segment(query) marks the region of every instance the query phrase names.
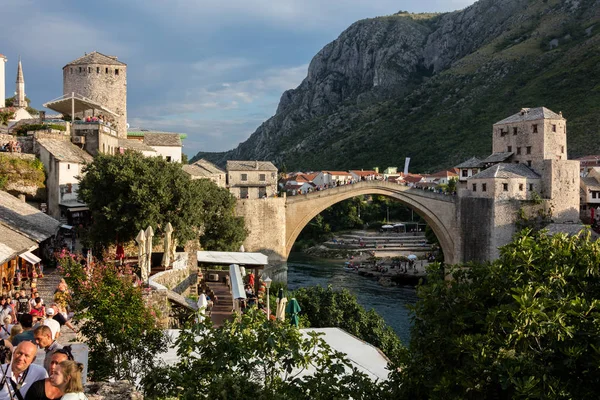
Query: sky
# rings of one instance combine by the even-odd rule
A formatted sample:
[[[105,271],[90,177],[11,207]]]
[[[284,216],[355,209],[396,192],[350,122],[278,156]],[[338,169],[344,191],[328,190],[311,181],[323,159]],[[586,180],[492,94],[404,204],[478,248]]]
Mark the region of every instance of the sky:
[[[19,54],[22,59],[27,95],[35,108],[42,109],[42,104],[62,95],[62,67],[87,52],[97,51],[109,55],[115,55],[127,65],[128,119],[129,126],[187,134],[183,151],[190,157],[200,151],[224,151],[232,149],[249,137],[259,125],[274,114],[282,93],[299,85],[306,76],[309,63],[314,55],[355,21],[366,18],[392,14],[402,10],[413,12],[443,12],[466,8],[475,0],[142,0],[105,0],[98,2],[70,0],[2,0],[0,12],[0,53],[9,58],[6,67],[6,95],[13,95]]]

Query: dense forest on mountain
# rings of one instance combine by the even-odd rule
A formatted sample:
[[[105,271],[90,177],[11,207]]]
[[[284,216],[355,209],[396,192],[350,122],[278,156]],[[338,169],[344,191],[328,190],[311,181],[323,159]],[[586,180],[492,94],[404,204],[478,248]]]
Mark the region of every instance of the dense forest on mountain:
[[[320,51],[311,61],[307,76],[297,88],[283,92],[277,112],[234,150],[222,153],[198,153],[190,162],[203,157],[223,166],[227,159],[253,159],[273,161],[280,169],[295,170],[341,169],[403,166],[405,157],[411,157],[411,171],[428,172],[453,166],[472,156],[485,156],[491,152],[492,124],[524,108],[544,106],[556,112],[562,111],[568,122],[568,154],[570,158],[600,153],[600,143],[597,139],[600,127],[600,2],[593,0],[566,1],[552,0],[481,0],[464,10],[441,14],[399,14],[358,21]]]

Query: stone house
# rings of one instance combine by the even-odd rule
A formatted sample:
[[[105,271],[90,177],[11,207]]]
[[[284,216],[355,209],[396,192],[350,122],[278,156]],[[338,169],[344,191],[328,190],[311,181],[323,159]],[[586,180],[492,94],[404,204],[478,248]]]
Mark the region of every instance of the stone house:
[[[153,148],[138,140],[122,139],[118,139],[118,149],[121,154],[126,150],[136,151],[142,154],[146,157],[154,157],[158,156],[157,151]]]
[[[586,176],[580,178],[580,191],[581,195],[580,202],[581,208],[580,210],[582,219],[591,219],[593,214],[594,219],[599,219],[600,195],[600,167],[592,167]]]
[[[189,174],[192,180],[199,179],[208,179],[214,182],[218,187],[225,188],[226,186],[226,172],[216,166],[212,163],[204,159],[201,159],[191,164],[184,164],[182,167],[185,172]]]
[[[520,112],[493,124],[493,153],[513,153],[510,162],[525,164],[535,170],[539,168],[542,160],[567,160],[566,143],[566,120],[561,113],[557,114],[543,106],[536,108],[523,108]]]
[[[382,175],[377,172],[373,170],[351,170],[349,171],[351,175],[353,180],[358,181],[369,181],[373,180],[382,179]]]
[[[457,165],[453,168],[458,169],[458,176],[459,182],[465,183],[467,179],[474,175],[478,174],[482,169],[482,160],[475,157],[473,157]]]
[[[146,132],[143,139],[144,144],[154,149],[158,155],[163,158],[168,162],[174,162],[181,163],[182,157],[182,144],[180,136],[178,133]]]
[[[287,195],[293,196],[301,194],[306,194],[314,190],[316,186],[310,182],[294,183],[296,182],[287,182],[283,187],[283,189]]]
[[[238,199],[253,199],[276,196],[277,191],[277,169],[271,162],[265,161],[237,161],[229,160],[226,167],[227,175],[227,185],[231,193]]]
[[[434,178],[433,182],[437,183],[438,184],[445,184],[447,185],[450,179],[458,179],[458,173],[454,170],[443,170],[430,175],[430,177]]]
[[[508,200],[512,199],[521,200],[533,200],[540,190],[541,177],[529,168],[522,164],[517,164],[501,163],[493,166],[469,178],[467,188],[469,196],[488,198],[498,200]]]
[[[0,282],[2,294],[6,294],[13,289],[13,279],[18,269],[25,272],[33,265],[39,263],[44,250],[50,251],[49,246],[46,245],[57,232],[60,226],[60,222],[21,200],[4,191],[0,191]]]
[[[325,187],[335,185],[344,185],[350,183],[353,179],[351,173],[343,171],[322,171],[317,174],[313,180],[313,182],[316,186],[320,186]]]
[[[47,194],[48,214],[57,219],[65,218],[71,225],[76,224],[85,218],[85,214],[88,210],[87,206],[79,202],[77,198],[78,192],[79,178],[85,165],[93,161],[92,156],[69,141],[54,139],[41,138],[37,140],[39,157],[47,172]]]
[[[580,163],[580,168],[581,176],[586,176],[587,174],[590,170],[591,169],[595,167],[600,167],[600,155],[588,155],[574,160],[581,162]]]

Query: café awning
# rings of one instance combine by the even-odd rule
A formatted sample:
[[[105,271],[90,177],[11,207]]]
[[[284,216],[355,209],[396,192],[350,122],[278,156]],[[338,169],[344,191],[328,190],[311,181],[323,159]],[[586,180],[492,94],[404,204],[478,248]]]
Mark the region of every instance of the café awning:
[[[67,94],[43,104],[44,107],[63,114],[71,115],[74,113],[80,113],[86,111],[95,109],[113,115],[117,118],[118,114],[95,101],[75,93]]]
[[[42,261],[41,260],[41,259],[32,253],[28,251],[19,255],[19,257],[23,258],[24,259],[28,262],[32,264],[36,264]]]
[[[218,264],[229,265],[234,264],[250,266],[264,266],[268,265],[268,257],[262,253],[240,252],[229,252],[207,251],[197,251],[197,259],[198,263]]]

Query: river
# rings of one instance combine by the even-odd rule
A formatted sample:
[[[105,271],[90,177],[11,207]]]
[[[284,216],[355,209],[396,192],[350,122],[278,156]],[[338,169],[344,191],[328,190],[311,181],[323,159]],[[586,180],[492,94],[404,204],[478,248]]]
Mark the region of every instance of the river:
[[[411,324],[409,312],[405,306],[417,302],[416,290],[413,286],[395,287],[385,287],[378,284],[375,280],[360,276],[356,273],[346,272],[342,269],[343,261],[328,260],[308,256],[301,253],[291,253],[288,259],[288,269],[287,274],[288,288],[292,290],[303,287],[320,285],[324,287],[331,285],[335,288],[345,288],[355,295],[359,303],[368,310],[372,308],[383,317],[386,322],[399,336],[403,344],[408,345]]]

